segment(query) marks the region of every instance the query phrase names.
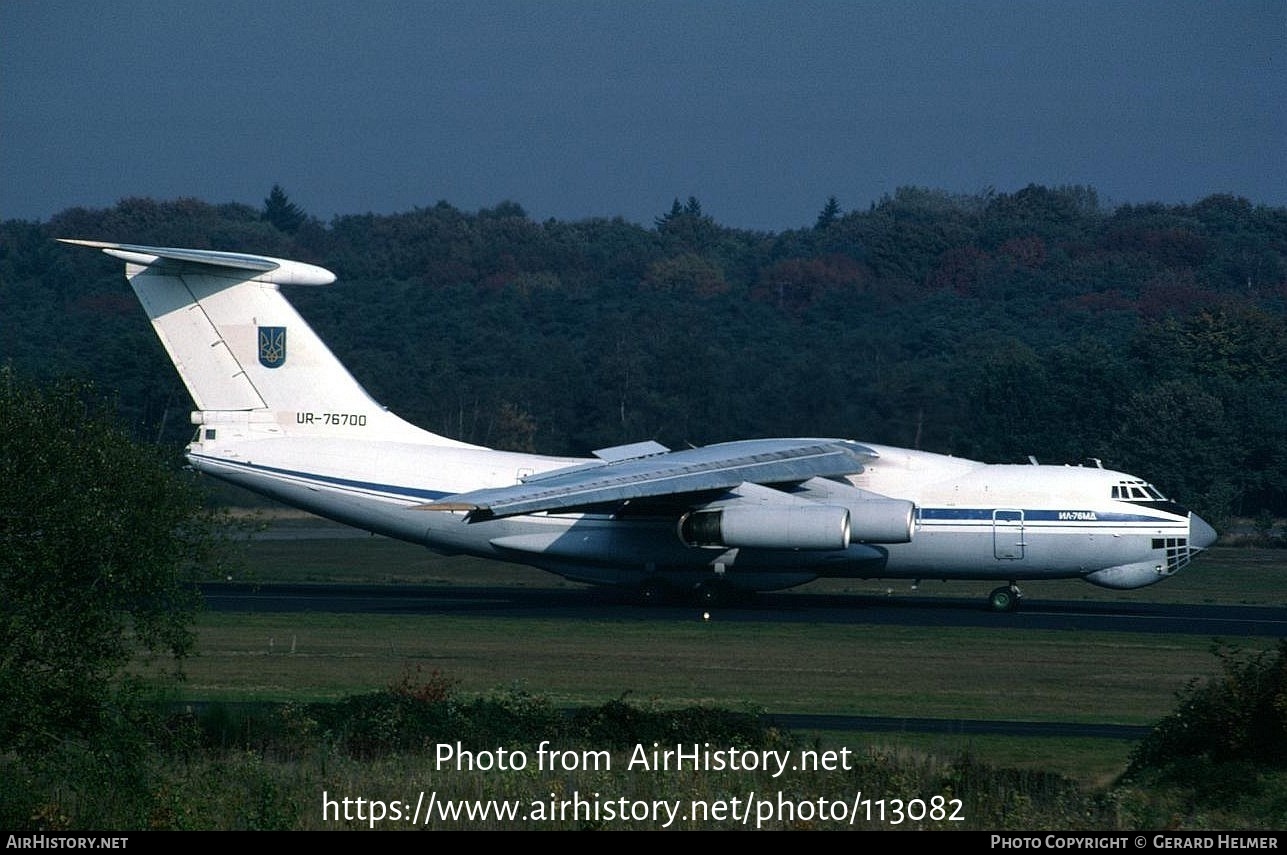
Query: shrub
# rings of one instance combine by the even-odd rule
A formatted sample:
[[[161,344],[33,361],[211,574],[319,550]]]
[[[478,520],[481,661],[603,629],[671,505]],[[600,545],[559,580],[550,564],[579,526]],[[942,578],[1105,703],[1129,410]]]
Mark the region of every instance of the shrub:
[[[1192,681],[1180,692],[1176,709],[1158,724],[1133,752],[1127,776],[1151,769],[1164,769],[1182,761],[1205,760],[1213,764],[1246,763],[1268,768],[1287,769],[1287,640],[1280,640],[1276,652],[1244,653],[1232,648],[1218,647],[1214,652],[1223,664],[1223,676],[1204,682]]]

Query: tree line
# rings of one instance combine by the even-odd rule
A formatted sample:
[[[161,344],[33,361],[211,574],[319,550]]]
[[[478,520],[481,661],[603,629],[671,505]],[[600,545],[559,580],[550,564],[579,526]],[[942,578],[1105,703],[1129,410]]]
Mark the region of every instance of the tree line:
[[[1092,188],[1030,186],[1013,193],[952,194],[908,186],[858,211],[829,197],[811,227],[770,233],[723,227],[695,198],[679,201],[648,225],[609,219],[535,221],[515,202],[467,213],[445,202],[394,214],[312,218],[275,186],[262,206],[132,198],[106,209],[69,208],[44,222],[0,221],[0,357],[20,375],[42,381],[73,375],[117,391],[116,406],[137,437],[177,445],[187,440],[190,402],[122,277],[119,261],[61,246],[52,238],[72,237],[262,253],[320,263],[340,275],[336,287],[288,289],[289,297],[378,401],[429,430],[492,446],[572,454],[650,438],[674,447],[759,435],[832,435],[1006,462],[1079,462],[1089,457],[1147,478],[1210,518],[1287,512],[1287,210],[1220,194],[1190,204],[1103,206]]]

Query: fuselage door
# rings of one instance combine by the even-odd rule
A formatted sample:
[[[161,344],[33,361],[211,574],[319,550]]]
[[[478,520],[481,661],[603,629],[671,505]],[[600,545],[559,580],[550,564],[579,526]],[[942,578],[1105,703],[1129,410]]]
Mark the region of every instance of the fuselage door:
[[[1025,543],[1024,538],[1024,511],[1016,509],[994,509],[993,515],[994,558],[1001,560],[1016,560],[1024,558]]]

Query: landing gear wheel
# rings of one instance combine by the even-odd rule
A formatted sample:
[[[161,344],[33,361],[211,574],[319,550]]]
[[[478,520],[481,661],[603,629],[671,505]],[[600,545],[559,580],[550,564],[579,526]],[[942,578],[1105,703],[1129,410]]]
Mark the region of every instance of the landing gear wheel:
[[[1016,586],[1011,585],[995,588],[988,597],[988,605],[991,610],[999,612],[1012,612],[1018,610],[1021,594]]]

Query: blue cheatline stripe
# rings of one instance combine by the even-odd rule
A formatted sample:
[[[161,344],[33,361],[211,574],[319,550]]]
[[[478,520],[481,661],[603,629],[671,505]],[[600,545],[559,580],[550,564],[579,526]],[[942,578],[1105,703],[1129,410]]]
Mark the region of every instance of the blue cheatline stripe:
[[[188,457],[194,460],[267,474],[291,477],[338,487],[381,493],[409,500],[430,501],[440,499],[451,494],[446,492],[397,486],[366,481],[340,478],[305,472],[189,453]]]
[[[1013,524],[1021,522],[1053,522],[1066,524],[1089,523],[1131,523],[1176,524],[1182,521],[1171,518],[1128,513],[1097,511],[1070,508],[1059,510],[1021,510],[1023,519],[1000,518],[998,522]],[[920,507],[918,511],[921,521],[984,521],[991,522],[996,510],[1011,511],[1020,509],[1000,508],[928,508]]]

